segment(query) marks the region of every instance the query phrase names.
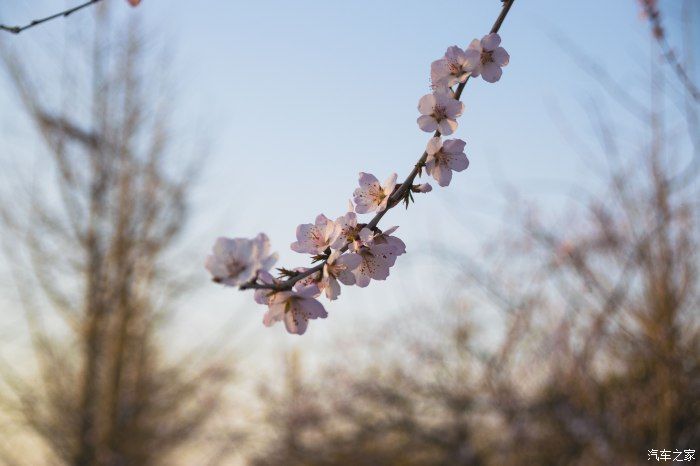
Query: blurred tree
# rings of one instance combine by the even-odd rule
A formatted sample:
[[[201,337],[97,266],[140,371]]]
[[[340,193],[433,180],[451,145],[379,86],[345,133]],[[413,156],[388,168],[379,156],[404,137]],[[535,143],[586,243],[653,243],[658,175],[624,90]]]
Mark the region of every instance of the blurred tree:
[[[505,238],[489,247],[488,266],[482,267],[452,251],[447,254],[468,278],[455,287],[467,291],[473,304],[465,310],[458,302],[441,308],[421,309],[416,318],[404,317],[420,326],[401,325],[381,330],[374,339],[355,335],[358,341],[342,346],[343,359],[335,360],[331,370],[298,382],[275,398],[263,398],[275,411],[267,420],[278,436],[295,438],[292,448],[288,442],[268,442],[255,464],[279,464],[279,458],[295,458],[287,464],[320,465],[368,464],[381,465],[597,465],[606,464],[635,465],[647,460],[647,449],[694,450],[700,441],[700,304],[698,201],[697,182],[674,189],[672,169],[663,163],[660,150],[650,150],[641,158],[630,157],[624,169],[611,171],[609,192],[594,196],[566,222],[542,220],[534,209],[519,205],[522,229],[509,228]],[[505,330],[499,345],[476,345],[468,314],[478,309],[504,316]],[[287,422],[300,414],[313,412],[312,423]],[[367,358],[356,357],[360,347],[371,353]]]
[[[225,366],[194,354],[175,362],[167,361],[157,333],[176,308],[175,300],[190,287],[182,270],[169,256],[188,219],[189,170],[178,176],[171,141],[171,102],[165,90],[163,62],[148,61],[145,38],[132,23],[126,32],[104,3],[96,7],[93,40],[74,22],[58,73],[52,65],[36,70],[6,44],[0,44],[5,69],[46,151],[34,184],[28,184],[26,198],[19,192],[2,200],[0,208],[4,241],[26,312],[37,369],[35,377],[16,370],[20,363],[3,364],[0,376],[10,389],[1,393],[10,422],[32,432],[48,449],[45,463],[80,466],[177,464],[173,455],[202,438],[209,420],[220,408],[222,390],[231,373]],[[22,464],[31,454],[12,448],[0,453],[5,464]],[[210,464],[222,462],[224,449],[211,444],[207,448]],[[57,320],[48,315],[51,307],[61,319],[68,336],[57,335]],[[56,96],[63,100],[55,106]]]
[[[423,308],[414,316],[403,315],[372,337],[354,334],[328,369],[272,400],[275,412],[268,425],[281,436],[296,433],[293,464],[314,465],[368,464],[379,465],[637,465],[647,462],[647,450],[695,451],[700,443],[700,232],[699,188],[700,148],[697,106],[687,85],[668,79],[654,58],[651,73],[651,104],[644,104],[612,79],[591,60],[581,61],[629,115],[624,125],[597,106],[591,115],[601,150],[586,152],[586,163],[597,173],[600,190],[577,192],[574,204],[554,213],[513,198],[506,233],[487,245],[481,261],[448,249],[440,260],[461,270],[459,282],[449,288],[469,297],[468,307],[457,297],[453,305]],[[503,321],[499,342],[480,342],[471,317],[480,310]],[[269,442],[260,450],[257,464],[273,464],[288,455],[291,448],[283,442]],[[303,425],[285,422],[300,406],[296,398],[314,404],[314,422]],[[631,139],[621,129],[632,121]]]
[[[302,377],[298,353],[287,367],[287,384],[274,388],[262,386],[261,398],[266,408],[265,422],[272,433],[264,435],[265,442],[257,451],[252,464],[263,466],[275,464],[328,466],[356,464],[389,465],[422,465],[485,464],[477,436],[484,411],[479,379],[474,376],[483,367],[482,360],[469,340],[473,327],[466,319],[466,314],[453,307],[449,326],[432,326],[434,339],[416,338],[410,327],[392,325],[391,331],[383,330],[374,338],[363,336],[362,344],[351,351],[345,350],[342,357],[321,372]],[[370,357],[363,359],[364,351],[358,348],[365,348]]]
[[[700,441],[698,422],[700,415],[700,303],[698,201],[697,156],[695,115],[674,122],[672,130],[663,130],[660,82],[654,82],[653,106],[648,110],[649,126],[638,147],[624,152],[624,146],[609,130],[615,124],[596,113],[608,167],[606,192],[586,199],[584,209],[572,209],[567,228],[543,218],[532,210],[524,210],[521,246],[509,250],[511,259],[519,255],[536,264],[534,279],[549,305],[537,310],[557,325],[540,325],[550,340],[541,342],[540,353],[548,353],[548,372],[537,395],[517,401],[519,408],[509,418],[530,427],[510,445],[511,457],[501,464],[639,464],[648,449],[693,449]],[[685,142],[679,129],[690,130]]]

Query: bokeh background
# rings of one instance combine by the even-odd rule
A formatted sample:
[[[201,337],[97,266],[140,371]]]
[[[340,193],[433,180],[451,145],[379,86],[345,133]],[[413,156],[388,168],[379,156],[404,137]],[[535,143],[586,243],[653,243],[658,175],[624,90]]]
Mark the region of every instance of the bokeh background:
[[[511,60],[498,84],[470,80],[464,94],[466,110],[455,136],[466,140],[471,165],[447,187],[418,197],[408,210],[392,209],[382,224],[395,226],[408,247],[386,282],[373,282],[367,289],[344,288],[340,300],[328,304],[329,319],[313,322],[301,338],[261,324],[263,311],[250,295],[210,283],[202,264],[216,236],[246,236],[267,232],[283,266],[304,266],[307,258],[289,250],[296,226],[322,213],[332,218],[343,215],[360,171],[406,176],[430,137],[415,125],[417,100],[429,90],[429,65],[453,44],[464,46],[489,30],[500,9],[500,1],[201,2],[146,0],[136,9],[119,0],[106,0],[69,17],[0,39],[0,219],[3,259],[0,263],[0,463],[11,465],[346,465],[567,465],[648,464],[650,449],[683,452],[700,447],[700,359],[698,253],[700,138],[698,85],[700,5],[691,0],[562,2],[552,0],[516,1],[500,32]],[[70,6],[72,2],[18,0],[0,6],[0,24],[20,24]]]

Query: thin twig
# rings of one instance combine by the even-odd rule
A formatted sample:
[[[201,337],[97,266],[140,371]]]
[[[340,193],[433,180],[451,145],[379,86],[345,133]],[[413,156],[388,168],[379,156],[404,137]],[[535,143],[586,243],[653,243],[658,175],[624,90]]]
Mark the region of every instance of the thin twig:
[[[0,23],[0,30],[16,34],[18,34],[25,30],[60,17],[66,17],[75,12],[101,1],[102,0],[91,0],[79,5],[49,16],[31,21],[29,24],[22,26],[7,26]]]
[[[424,152],[408,176],[400,186],[390,195],[387,207],[372,218],[366,227],[371,230],[377,227],[378,223],[389,210],[401,203],[401,202],[410,190],[416,178],[421,171],[426,162],[428,155],[427,151]],[[266,289],[274,291],[280,291],[291,290],[294,285],[299,281],[316,273],[321,271],[328,259],[326,258],[317,265],[286,279],[271,284],[259,283],[255,279],[243,284],[239,288],[240,290],[253,289]],[[515,0],[507,0],[503,2],[502,9],[490,31],[492,33],[498,32],[512,5]],[[454,93],[454,99],[459,100],[469,78],[468,76],[466,80],[458,85]],[[348,243],[339,250],[342,253],[348,250]],[[441,137],[439,130],[435,132],[433,137]]]
[[[652,27],[652,34],[661,48],[662,54],[667,62],[674,70],[679,79],[683,84],[690,95],[695,101],[700,102],[700,91],[688,74],[685,68],[679,60],[676,54],[668,42],[660,17],[660,13],[652,1],[643,1],[643,5],[646,16],[648,17]]]

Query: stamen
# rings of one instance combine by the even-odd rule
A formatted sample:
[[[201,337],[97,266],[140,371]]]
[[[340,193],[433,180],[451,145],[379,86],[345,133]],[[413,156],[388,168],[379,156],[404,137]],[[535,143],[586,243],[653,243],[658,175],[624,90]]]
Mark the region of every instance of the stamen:
[[[433,111],[433,115],[436,120],[442,120],[446,118],[447,116],[445,107],[439,106],[435,106]]]
[[[233,261],[228,262],[226,266],[227,271],[229,275],[229,278],[234,278],[238,276],[246,267],[246,265],[236,260],[231,260]]]

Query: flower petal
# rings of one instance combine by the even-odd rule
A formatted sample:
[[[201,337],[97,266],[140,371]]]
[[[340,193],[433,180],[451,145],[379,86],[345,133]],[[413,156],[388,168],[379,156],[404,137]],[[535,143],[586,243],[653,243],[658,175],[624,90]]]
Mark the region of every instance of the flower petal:
[[[466,142],[460,139],[446,139],[443,144],[443,152],[450,154],[457,154],[463,152],[466,144]]]
[[[506,50],[502,47],[498,47],[493,51],[492,58],[496,64],[502,67],[508,65],[509,61],[509,55]]]
[[[420,129],[426,132],[433,132],[438,129],[438,124],[436,120],[432,116],[428,115],[421,115],[417,120],[418,125]]]
[[[279,257],[278,253],[274,253],[265,258],[264,258],[260,265],[260,271],[266,271],[273,267],[274,265],[277,261]]]
[[[359,183],[360,187],[367,189],[374,185],[379,185],[379,181],[374,175],[360,171],[359,176]]]
[[[339,283],[334,277],[329,277],[328,281],[328,285],[325,289],[325,294],[328,300],[335,300],[341,293],[341,288]]]
[[[307,253],[314,254],[316,249],[312,239],[313,235],[318,234],[318,230],[315,224],[301,224],[297,226],[296,233],[297,241],[291,244],[290,247],[293,251],[300,253]]]
[[[348,253],[339,257],[336,263],[344,265],[348,270],[353,270],[358,267],[361,262],[361,257],[354,253]]]
[[[426,152],[430,155],[432,155],[438,153],[442,147],[443,142],[441,138],[439,137],[432,137],[428,142],[426,148]]]
[[[455,99],[450,97],[444,101],[445,109],[447,114],[449,118],[455,118],[461,116],[464,110],[464,103]]]
[[[285,313],[285,303],[275,303],[269,305],[268,311],[264,314],[263,319],[263,324],[269,327],[283,318]]]
[[[496,49],[500,44],[501,40],[500,36],[496,33],[490,33],[482,38],[481,43],[482,46],[485,51],[492,51]]]
[[[466,51],[469,54],[469,50],[473,50],[479,53],[479,57],[482,51],[482,45],[480,40],[478,39],[473,39],[470,43]]]
[[[449,63],[445,58],[431,62],[431,81],[433,85],[437,85],[445,80],[450,74]]]
[[[494,62],[489,62],[482,66],[482,78],[486,81],[492,83],[499,81],[502,74],[501,67]]]
[[[438,128],[441,134],[446,135],[450,135],[454,133],[458,126],[458,124],[455,120],[451,119],[445,119],[440,121]]]
[[[388,236],[398,230],[399,226],[393,226],[383,231],[382,233],[384,236]]]
[[[382,187],[386,196],[388,196],[391,195],[396,185],[397,175],[397,173],[394,173],[388,177],[385,181]]]
[[[419,112],[423,115],[432,115],[433,111],[436,101],[434,94],[425,94],[419,101],[418,108]]]
[[[459,46],[453,45],[455,46],[451,46],[446,50],[445,57],[448,63],[457,64],[461,65],[464,61],[465,57],[465,52]]]
[[[436,165],[433,170],[431,174],[436,181],[437,181],[440,186],[444,187],[449,185],[452,177],[452,171],[447,167],[443,165]]]
[[[368,228],[364,228],[363,227],[359,233],[359,237],[362,242],[366,244],[371,242],[373,235],[372,231]]]
[[[448,158],[448,167],[454,171],[460,172],[468,168],[469,164],[469,160],[465,154],[451,154],[447,156]]]
[[[287,332],[291,334],[303,335],[308,327],[308,320],[302,315],[289,309],[284,315],[284,321]]]
[[[479,66],[481,58],[481,54],[480,50],[468,49],[465,53],[465,62],[462,68],[466,71],[472,72]]]

